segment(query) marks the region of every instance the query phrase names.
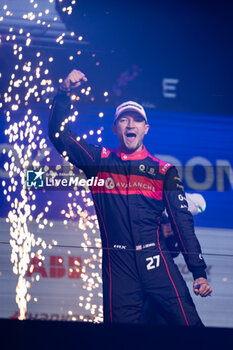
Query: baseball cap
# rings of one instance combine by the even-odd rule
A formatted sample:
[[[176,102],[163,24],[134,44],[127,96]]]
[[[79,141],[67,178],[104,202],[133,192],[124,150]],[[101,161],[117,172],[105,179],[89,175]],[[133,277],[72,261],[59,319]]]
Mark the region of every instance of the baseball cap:
[[[145,120],[147,124],[147,117],[144,108],[139,104],[133,101],[128,101],[123,103],[116,108],[115,116],[114,117],[114,122],[116,121],[121,114],[127,112],[127,111],[131,111],[138,112]]]

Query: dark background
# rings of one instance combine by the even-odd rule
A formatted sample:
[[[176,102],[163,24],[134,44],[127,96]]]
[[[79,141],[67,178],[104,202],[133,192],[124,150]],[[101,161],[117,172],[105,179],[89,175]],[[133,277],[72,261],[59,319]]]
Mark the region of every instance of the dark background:
[[[232,45],[233,23],[233,3],[229,1],[160,1],[137,1],[122,0],[116,1],[90,1],[80,0],[71,16],[65,16],[57,0],[57,8],[68,29],[77,31],[82,34],[89,43],[89,49],[96,53],[96,58],[101,62],[97,70],[85,67],[89,77],[95,81],[97,91],[103,89],[111,90],[122,72],[132,69],[132,65],[136,65],[138,75],[123,88],[120,97],[124,99],[134,99],[153,104],[157,109],[176,110],[188,112],[195,112],[232,114],[232,99],[233,95],[232,80],[232,68],[233,56]],[[164,77],[178,78],[177,99],[165,99],[162,94],[161,82]],[[112,99],[115,104],[119,101],[113,93]]]

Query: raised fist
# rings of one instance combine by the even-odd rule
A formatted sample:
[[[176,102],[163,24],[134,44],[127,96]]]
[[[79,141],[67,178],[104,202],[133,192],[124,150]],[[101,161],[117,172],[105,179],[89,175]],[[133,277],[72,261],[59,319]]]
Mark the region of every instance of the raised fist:
[[[60,89],[64,91],[69,91],[81,85],[82,81],[86,82],[87,80],[87,79],[84,73],[75,69],[74,68],[64,80],[60,86]]]

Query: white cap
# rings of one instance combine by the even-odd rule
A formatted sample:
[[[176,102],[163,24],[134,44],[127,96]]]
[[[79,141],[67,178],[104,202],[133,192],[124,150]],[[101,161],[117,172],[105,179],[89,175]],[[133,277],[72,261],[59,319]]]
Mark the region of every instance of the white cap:
[[[126,111],[131,111],[138,112],[145,120],[147,124],[147,117],[144,108],[139,104],[133,101],[128,101],[123,103],[116,108],[116,110],[114,118],[114,123],[118,117],[123,113],[128,112]]]

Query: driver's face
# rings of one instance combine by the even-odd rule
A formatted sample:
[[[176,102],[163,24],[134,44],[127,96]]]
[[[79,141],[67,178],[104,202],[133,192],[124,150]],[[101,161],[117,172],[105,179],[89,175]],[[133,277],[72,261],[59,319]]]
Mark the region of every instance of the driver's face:
[[[118,118],[113,126],[113,131],[117,136],[119,141],[120,147],[125,153],[132,153],[136,151],[141,151],[143,147],[143,141],[144,137],[148,132],[149,128],[149,124],[146,124],[145,119],[141,115],[136,112],[130,112],[132,111],[124,113]]]

